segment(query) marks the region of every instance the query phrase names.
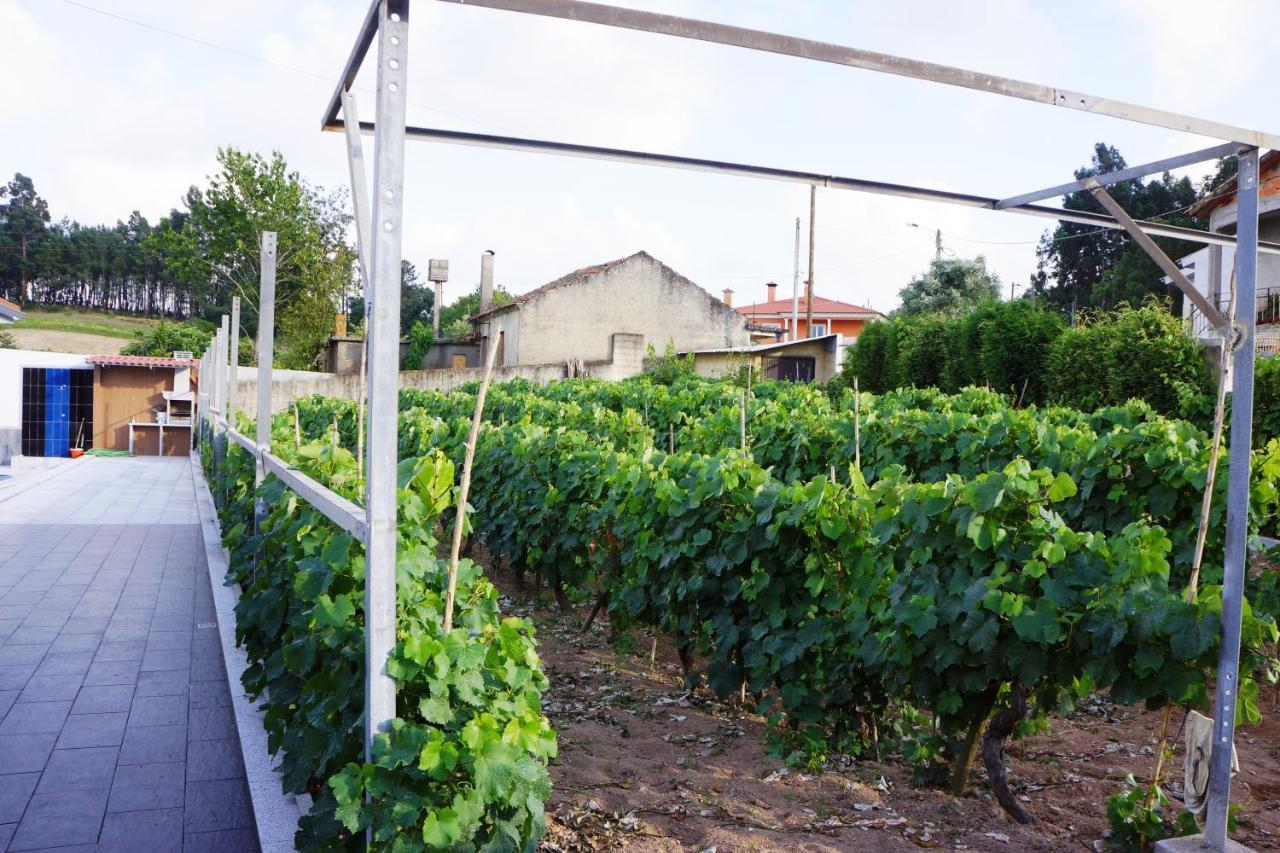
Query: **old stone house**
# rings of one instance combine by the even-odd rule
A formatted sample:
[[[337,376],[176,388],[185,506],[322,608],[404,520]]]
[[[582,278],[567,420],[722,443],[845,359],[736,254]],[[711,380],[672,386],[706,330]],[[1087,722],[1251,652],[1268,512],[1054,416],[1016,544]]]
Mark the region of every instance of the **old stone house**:
[[[614,360],[616,342],[624,339],[654,346],[660,353],[670,341],[680,351],[751,345],[751,339],[743,315],[644,251],[629,256],[578,270],[477,315],[473,320],[482,339],[495,342],[502,333],[498,364],[507,366],[567,362],[598,362]]]

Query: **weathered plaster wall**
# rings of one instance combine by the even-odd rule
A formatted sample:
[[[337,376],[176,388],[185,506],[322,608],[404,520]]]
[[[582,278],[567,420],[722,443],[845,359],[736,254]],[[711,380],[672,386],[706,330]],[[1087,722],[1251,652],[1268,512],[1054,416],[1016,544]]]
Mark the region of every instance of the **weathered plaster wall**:
[[[506,346],[506,364],[513,363],[512,352],[516,352],[520,364],[562,362],[568,359],[601,360],[609,358],[611,334],[620,332],[641,336],[661,353],[669,339],[682,351],[747,345],[751,343],[744,318],[717,298],[647,255],[638,255],[577,282],[535,294],[518,308],[495,315],[494,320],[519,314],[515,346],[509,336]]]

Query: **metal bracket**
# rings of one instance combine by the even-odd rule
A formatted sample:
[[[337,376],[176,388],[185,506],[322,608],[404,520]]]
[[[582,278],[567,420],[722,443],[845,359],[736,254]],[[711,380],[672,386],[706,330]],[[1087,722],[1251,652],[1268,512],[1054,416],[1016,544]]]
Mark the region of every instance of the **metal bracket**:
[[[1199,291],[1178,266],[1127,213],[1094,177],[1083,180],[1084,186],[1111,214],[1182,292],[1204,315],[1210,323],[1222,333],[1225,338],[1231,322]]]

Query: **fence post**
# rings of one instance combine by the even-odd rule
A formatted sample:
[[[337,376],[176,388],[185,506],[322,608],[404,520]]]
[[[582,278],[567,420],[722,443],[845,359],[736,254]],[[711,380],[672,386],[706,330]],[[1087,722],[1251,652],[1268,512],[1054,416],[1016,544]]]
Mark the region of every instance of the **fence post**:
[[[408,0],[379,0],[377,92],[375,122],[371,284],[372,306],[369,363],[369,402],[367,531],[365,608],[366,620],[366,759],[370,758],[375,733],[386,730],[396,715],[396,685],[387,671],[387,661],[395,643],[396,613],[396,582],[397,442],[400,299],[407,68]]]
[[[1221,629],[1215,697],[1214,729],[1205,832],[1206,839],[1215,850],[1226,850],[1232,759],[1237,698],[1243,591],[1247,550],[1254,386],[1258,225],[1258,148],[1252,148],[1240,154],[1237,181],[1237,245],[1236,250],[1237,290],[1235,327],[1239,335],[1234,361],[1225,547],[1225,567],[1222,591]]]
[[[271,391],[274,343],[274,314],[277,237],[276,232],[263,232],[261,236],[260,257],[260,289],[257,348],[256,443],[259,452],[255,472],[255,487],[260,486],[265,478],[265,464],[261,455],[271,449]],[[255,532],[259,532],[267,511],[262,497],[257,496],[254,503]]]
[[[230,335],[228,347],[228,378],[225,415],[229,429],[236,429],[235,415],[238,379],[238,355],[240,335],[240,296],[234,296],[232,300],[232,311],[230,323]]]

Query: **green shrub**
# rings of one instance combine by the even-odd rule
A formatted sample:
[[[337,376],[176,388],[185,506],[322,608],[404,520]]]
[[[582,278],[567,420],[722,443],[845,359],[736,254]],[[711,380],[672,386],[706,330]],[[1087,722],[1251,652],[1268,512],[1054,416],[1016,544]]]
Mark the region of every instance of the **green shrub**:
[[[1025,300],[998,304],[979,322],[977,338],[979,343],[978,358],[983,377],[997,391],[1010,394],[1012,399],[1037,404],[1045,400],[1046,386],[1045,363],[1049,350],[1064,330],[1064,324],[1058,315],[1040,309]],[[978,384],[976,377],[957,385]]]
[[[171,357],[174,351],[191,351],[197,359],[203,354],[213,335],[213,327],[204,321],[194,320],[187,323],[172,323],[163,321],[153,326],[136,332],[132,341],[121,350],[121,354],[142,356]]]
[[[889,381],[888,360],[889,350],[893,335],[893,324],[889,322],[875,322],[864,325],[853,347],[847,353],[842,370],[847,386],[852,387],[854,377],[858,377],[860,389],[876,393],[882,393],[893,388]]]
[[[422,370],[423,362],[431,347],[434,339],[432,329],[420,321],[415,321],[408,334],[409,346],[402,360],[401,370]]]
[[[1047,400],[1085,410],[1111,405],[1120,405],[1132,398],[1142,399],[1163,414],[1177,414],[1188,389],[1209,394],[1212,385],[1203,347],[1186,333],[1181,320],[1170,313],[1165,306],[1152,302],[1140,308],[1125,308],[1095,318],[1063,333],[1050,349],[1046,362]]]
[[[1254,427],[1254,446],[1259,447],[1271,440],[1280,438],[1280,356],[1258,359],[1255,372]]]
[[[895,387],[935,387],[947,391],[948,365],[953,360],[955,332],[959,321],[948,316],[934,314],[894,320],[892,357],[889,374]]]

